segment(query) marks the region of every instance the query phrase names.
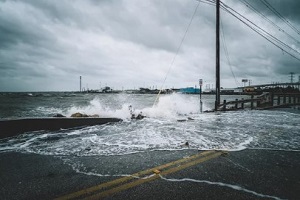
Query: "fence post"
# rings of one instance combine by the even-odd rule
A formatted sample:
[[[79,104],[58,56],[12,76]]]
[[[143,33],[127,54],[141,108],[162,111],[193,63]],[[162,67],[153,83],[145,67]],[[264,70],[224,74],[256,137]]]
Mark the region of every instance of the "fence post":
[[[286,95],[284,93],[283,98],[283,104],[286,104]]]
[[[244,98],[242,98],[241,107],[241,109],[244,109]]]
[[[235,105],[235,109],[238,109],[238,99],[236,99]]]
[[[223,111],[226,111],[226,100],[223,100]]]
[[[288,99],[289,97],[289,104],[291,104],[291,95],[289,95]]]
[[[280,101],[281,96],[279,94],[277,100],[277,105],[280,105],[281,102]]]
[[[273,91],[270,95],[270,100],[271,106],[274,106],[274,95]]]

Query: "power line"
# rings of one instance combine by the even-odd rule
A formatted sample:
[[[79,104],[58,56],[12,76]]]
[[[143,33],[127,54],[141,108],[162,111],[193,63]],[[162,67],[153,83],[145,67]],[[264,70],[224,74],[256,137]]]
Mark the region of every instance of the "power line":
[[[300,55],[300,53],[296,50],[280,40],[275,37],[255,24],[251,21],[233,9],[227,5],[225,3],[221,2],[221,8],[236,18],[247,26],[267,40],[278,48],[292,57],[300,61],[300,58],[297,57],[293,54],[284,49],[284,47],[293,51]],[[215,1],[213,0],[205,0],[207,1],[215,4]]]
[[[226,58],[227,58],[228,64],[230,68],[231,72],[233,76],[237,87],[239,86],[239,84],[234,73],[232,69],[232,67],[229,57],[228,49],[227,48],[225,36],[223,28],[222,18],[221,20],[221,34],[222,38],[221,36],[223,42],[223,46]]]
[[[214,5],[214,2],[206,0],[198,0],[196,1],[200,2],[210,5]]]
[[[161,92],[166,81],[168,75],[176,59],[180,49],[181,49],[181,47],[186,37],[187,33],[194,18],[200,4],[200,1],[199,1],[195,9],[191,19],[182,38],[182,39],[177,49],[176,54],[175,54],[171,63],[168,70],[163,82],[163,83],[159,92],[157,95],[157,96],[154,102],[153,106],[155,105]]]
[[[240,18],[235,14],[226,8],[224,7],[225,10],[240,21],[250,28],[257,33],[267,40],[274,45],[284,52],[288,54],[292,57],[298,60],[299,62],[300,60],[300,58],[297,57],[289,52],[283,48],[281,47],[269,38],[250,25],[248,24]]]
[[[300,56],[300,52],[293,48],[287,44],[283,42],[260,27],[254,23],[250,20],[245,17],[241,14],[225,4],[226,3],[222,3],[225,8],[226,6],[226,9],[229,9],[247,21],[261,31],[269,37],[274,41],[277,41],[275,42],[279,43],[289,49],[299,54]]]
[[[267,0],[261,0],[262,3],[276,15],[284,22],[299,35],[300,35],[300,31],[295,27],[283,16],[269,3],[268,2]]]
[[[288,33],[282,28],[280,27],[268,18],[262,13],[258,11],[255,7],[251,5],[248,1],[244,0],[240,0],[244,5],[253,11],[262,18],[268,22],[277,29],[278,29],[278,31],[285,33],[287,36],[294,40],[299,44],[300,43],[299,40],[298,40],[294,37]]]

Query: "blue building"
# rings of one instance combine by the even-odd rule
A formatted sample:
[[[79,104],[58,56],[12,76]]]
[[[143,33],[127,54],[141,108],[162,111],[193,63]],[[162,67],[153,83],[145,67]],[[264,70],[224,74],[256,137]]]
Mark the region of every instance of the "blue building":
[[[190,87],[186,87],[188,88],[180,88],[179,92],[181,93],[188,94],[199,94],[200,93],[200,89],[198,88]]]

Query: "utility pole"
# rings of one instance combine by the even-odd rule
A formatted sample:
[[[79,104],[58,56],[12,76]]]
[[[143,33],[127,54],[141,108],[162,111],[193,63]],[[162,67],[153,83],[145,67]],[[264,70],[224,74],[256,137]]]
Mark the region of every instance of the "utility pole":
[[[80,75],[80,93],[82,90],[82,77]]]
[[[242,81],[244,85],[245,88],[246,86],[247,81],[248,83],[248,79],[242,79]]]
[[[217,0],[216,3],[216,95],[215,106],[215,110],[217,110],[217,109],[220,104],[220,0]]]

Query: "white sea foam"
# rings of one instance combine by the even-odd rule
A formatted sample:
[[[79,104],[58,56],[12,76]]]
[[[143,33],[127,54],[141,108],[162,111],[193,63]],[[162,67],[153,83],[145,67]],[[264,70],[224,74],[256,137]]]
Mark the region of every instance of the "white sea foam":
[[[246,149],[249,144],[253,141],[253,137],[250,137],[248,138],[237,145],[235,149],[226,149],[229,151],[240,151]]]
[[[157,104],[153,107],[154,96],[135,96],[136,99],[121,95],[113,96],[116,102],[108,103],[113,100],[97,97],[90,101],[87,106],[78,107],[74,106],[67,108],[65,114],[70,114],[76,112],[82,112],[88,114],[98,114],[102,117],[120,117],[124,119],[124,122],[99,126],[94,126],[72,130],[64,130],[53,132],[41,132],[33,134],[29,133],[7,140],[0,141],[0,151],[22,151],[50,155],[75,155],[79,156],[100,155],[119,155],[130,154],[138,152],[158,150],[181,150],[187,147],[181,146],[182,143],[189,142],[189,148],[193,149],[206,150],[214,149],[232,151],[238,151],[247,148],[285,149],[294,150],[299,149],[300,141],[298,118],[287,113],[282,117],[278,117],[278,113],[268,111],[255,111],[199,114],[199,98],[195,96],[174,94],[161,96]],[[136,114],[141,111],[148,117],[142,120],[130,120],[130,113],[128,109],[129,104],[134,106]],[[178,122],[177,119],[183,119],[185,122]],[[192,121],[187,119],[192,117]]]
[[[235,190],[240,191],[254,195],[261,198],[269,198],[277,200],[283,200],[280,198],[275,196],[262,194],[242,187],[241,186],[229,184],[221,182],[215,182],[204,180],[199,180],[188,178],[176,179],[166,178],[160,175],[161,179],[172,182],[189,182],[202,183],[211,185],[215,185],[223,187],[226,187]]]
[[[98,114],[102,117],[115,117],[122,118],[124,122],[105,125],[93,126],[82,128],[50,132],[42,131],[27,133],[7,139],[0,140],[0,152],[14,151],[59,156],[65,160],[70,158],[66,163],[72,167],[76,172],[94,176],[129,176],[127,171],[98,170],[99,168],[89,163],[80,162],[92,155],[96,157],[107,156],[124,155],[152,151],[181,151],[186,149],[209,150],[218,149],[216,150],[239,151],[246,148],[287,151],[299,151],[300,144],[299,125],[299,115],[280,111],[256,111],[213,113],[199,113],[199,97],[191,95],[171,94],[173,95],[161,95],[157,104],[153,106],[155,95],[129,95],[93,96],[93,100],[84,95],[87,101],[80,104],[72,102],[65,107],[61,106],[55,107],[40,105],[25,115],[29,116],[36,115],[48,116],[53,113],[59,113],[69,116],[73,113],[78,112],[89,114]],[[133,106],[137,115],[141,111],[147,118],[140,120],[130,120],[129,104]],[[209,109],[205,100],[203,110]],[[183,146],[185,142],[189,142],[189,146]],[[177,122],[178,118],[183,122]]]
[[[40,106],[38,107],[34,110],[31,111],[31,113],[37,112],[35,113],[41,113],[45,115],[60,113],[63,113],[63,110],[60,108],[54,107],[50,107]]]
[[[230,136],[233,133],[227,132],[223,135],[218,134],[212,135],[212,132],[205,128],[201,131],[197,131],[198,122],[194,121],[179,123],[175,120],[167,120],[146,118],[145,120],[118,123],[109,125],[95,126],[74,130],[65,130],[54,133],[42,133],[36,136],[28,135],[24,134],[22,141],[18,141],[14,139],[7,141],[5,146],[0,145],[0,150],[4,151],[16,149],[20,151],[24,151],[49,155],[75,155],[80,156],[103,155],[107,156],[112,155],[120,155],[129,154],[151,150],[163,150],[174,151],[188,148],[182,144],[189,141],[189,148],[202,150],[213,149],[239,150],[245,148],[252,140],[252,136],[243,135],[236,139],[236,135]]]
[[[87,170],[84,164],[79,162],[74,162],[72,159],[68,158],[61,158],[64,163],[64,164],[68,165],[77,173],[78,173],[90,176],[107,177],[127,177],[140,178],[140,177],[129,175],[131,174],[116,174],[100,173],[93,171],[87,171]]]
[[[77,112],[84,113],[90,115],[97,114],[103,117],[116,117],[124,119],[130,119],[129,105],[133,106],[134,112],[136,115],[141,112],[148,117],[155,118],[177,118],[181,115],[188,115],[196,113],[199,113],[199,102],[195,101],[193,97],[176,94],[169,95],[160,96],[159,100],[157,104],[153,106],[153,102],[148,99],[146,105],[142,105],[139,101],[132,99],[127,99],[121,95],[116,98],[120,99],[119,105],[115,106],[108,106],[106,101],[105,102],[99,98],[95,98],[89,102],[89,105],[85,106],[73,106],[63,113],[68,116],[72,114]],[[204,109],[208,109],[207,108],[204,103]],[[129,101],[125,103],[126,99]]]
[[[146,108],[142,110],[147,116],[152,117],[159,117],[172,118],[176,118],[181,115],[187,115],[197,113],[199,113],[199,104],[197,104],[194,100],[189,97],[184,96],[179,94],[171,94],[173,95],[169,95],[160,97],[158,103],[152,107]]]
[[[88,102],[88,104],[80,106],[74,104],[69,107],[60,107],[40,106],[26,114],[32,116],[48,116],[53,114],[60,113],[66,116],[70,116],[74,113],[80,112],[88,115],[92,115],[97,114],[102,117],[115,117],[120,118],[125,120],[131,117],[129,110],[129,106],[132,106],[136,115],[141,112],[148,117],[155,118],[164,118],[173,119],[178,118],[178,116],[190,115],[192,114],[199,113],[199,100],[197,97],[193,96],[178,94],[171,94],[169,95],[161,95],[156,105],[153,106],[155,95],[151,96],[151,98],[147,99],[138,96],[134,98],[123,95],[116,95],[114,104],[108,100],[110,99],[101,98],[98,96]],[[204,102],[204,106],[203,110],[209,109]]]

